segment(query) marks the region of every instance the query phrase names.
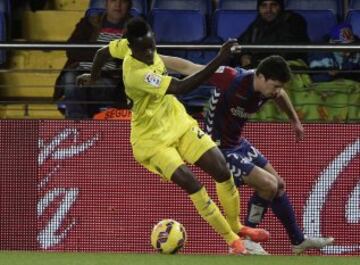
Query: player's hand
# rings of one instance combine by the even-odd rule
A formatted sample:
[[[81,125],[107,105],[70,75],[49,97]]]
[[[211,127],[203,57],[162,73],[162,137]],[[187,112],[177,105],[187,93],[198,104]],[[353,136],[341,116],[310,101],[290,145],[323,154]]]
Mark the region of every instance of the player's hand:
[[[302,122],[293,122],[292,124],[293,130],[295,134],[296,138],[296,142],[298,142],[304,139],[304,129],[301,123]]]
[[[83,73],[85,74],[82,74],[78,76],[77,75],[76,81],[76,85],[82,87],[91,86],[93,83],[91,79],[91,74],[87,73]]]
[[[240,50],[240,46],[236,39],[230,39],[224,43],[221,48],[219,52],[219,56],[225,59],[229,58],[231,54],[233,54],[240,53],[241,49]]]

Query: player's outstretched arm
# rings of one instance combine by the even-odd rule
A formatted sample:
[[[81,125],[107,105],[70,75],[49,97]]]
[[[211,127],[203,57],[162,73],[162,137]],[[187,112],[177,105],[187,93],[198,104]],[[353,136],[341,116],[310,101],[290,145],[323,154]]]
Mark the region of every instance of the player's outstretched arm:
[[[281,89],[280,93],[279,94],[274,100],[281,110],[285,112],[291,122],[294,131],[296,136],[296,140],[299,141],[303,139],[304,134],[304,130],[299,118],[294,108],[288,95],[284,89]]]
[[[224,63],[236,49],[240,45],[234,40],[230,40],[225,42],[221,48],[219,52],[215,58],[201,70],[188,76],[181,80],[174,78],[171,81],[169,87],[167,91],[168,94],[184,94],[193,89],[194,89],[200,85],[205,81],[210,78],[212,74],[216,71],[218,67]]]
[[[111,56],[110,52],[109,47],[108,45],[99,49],[96,53],[94,57],[93,62],[91,73],[91,78],[92,82],[95,82],[100,77],[101,71],[102,68],[109,59],[113,57]]]
[[[98,80],[100,76],[102,67],[111,57],[108,46],[107,46],[100,48],[96,53],[93,60],[93,65],[92,67],[91,74],[86,73],[81,75],[77,77],[76,82],[77,86],[89,86],[95,84],[96,80]]]
[[[160,56],[164,63],[167,69],[171,70],[186,76],[190,75],[201,70],[205,68],[205,66],[206,65],[196,64],[188,60],[182,58],[170,56],[160,55]]]

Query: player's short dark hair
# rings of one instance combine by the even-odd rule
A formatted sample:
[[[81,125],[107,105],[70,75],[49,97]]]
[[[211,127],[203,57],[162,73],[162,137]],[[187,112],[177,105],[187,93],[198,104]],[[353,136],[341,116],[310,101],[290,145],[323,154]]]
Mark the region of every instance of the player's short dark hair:
[[[151,31],[151,27],[150,26],[143,18],[139,17],[134,17],[129,20],[126,26],[126,33],[125,37],[127,38],[130,43],[133,43],[135,39],[142,37],[146,35]]]
[[[257,68],[256,72],[257,76],[259,74],[265,75],[264,76],[267,81],[269,79],[279,81],[283,83],[284,83],[288,82],[291,78],[291,71],[287,63],[283,57],[277,55],[274,55],[267,57],[260,62]]]

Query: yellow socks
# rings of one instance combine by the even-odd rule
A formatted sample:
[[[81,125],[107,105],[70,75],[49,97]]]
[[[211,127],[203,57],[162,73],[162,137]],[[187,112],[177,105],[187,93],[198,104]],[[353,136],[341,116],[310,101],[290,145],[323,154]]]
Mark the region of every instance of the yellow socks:
[[[204,219],[211,225],[216,232],[220,234],[229,245],[233,242],[239,238],[237,234],[234,233],[226,220],[215,203],[211,200],[205,188],[203,186],[199,191],[195,193],[190,195],[190,198],[201,216]]]
[[[219,200],[223,208],[225,215],[227,221],[235,233],[238,234],[243,225],[241,224],[239,219],[240,211],[240,197],[237,189],[235,185],[232,176],[229,180],[220,183],[216,182],[216,189]]]

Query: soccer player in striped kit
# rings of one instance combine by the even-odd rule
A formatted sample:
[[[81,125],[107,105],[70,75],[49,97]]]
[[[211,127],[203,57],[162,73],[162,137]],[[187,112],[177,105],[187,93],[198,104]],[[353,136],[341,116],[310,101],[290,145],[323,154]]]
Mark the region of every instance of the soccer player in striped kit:
[[[219,67],[209,82],[217,87],[212,95],[205,123],[205,131],[210,134],[225,156],[228,166],[233,174],[236,186],[247,185],[252,187],[255,191],[248,204],[248,209],[245,226],[255,227],[261,222],[269,207],[285,228],[292,245],[293,254],[299,254],[310,248],[321,248],[333,243],[334,238],[315,238],[305,237],[297,223],[293,208],[285,190],[285,184],[283,180],[265,157],[251,143],[241,136],[242,130],[250,115],[260,110],[261,106],[269,100],[274,100],[281,110],[287,114],[298,142],[302,140],[304,133],[303,127],[296,113],[288,96],[283,87],[291,79],[291,71],[286,62],[281,56],[269,56],[261,61],[256,70],[246,70],[241,68]],[[170,57],[164,59],[165,64],[171,69],[185,75],[188,75],[205,67],[183,59]],[[269,254],[258,244],[246,239],[245,245],[250,253],[264,255]]]

